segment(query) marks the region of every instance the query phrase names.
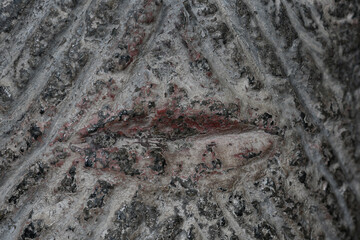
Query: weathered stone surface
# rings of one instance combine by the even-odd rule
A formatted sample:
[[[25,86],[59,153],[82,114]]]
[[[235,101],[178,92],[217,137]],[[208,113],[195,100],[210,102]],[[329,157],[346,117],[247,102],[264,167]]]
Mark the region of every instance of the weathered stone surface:
[[[360,190],[359,173],[360,145],[360,56],[359,1],[281,0],[54,0],[3,0],[0,7],[0,239],[223,239],[318,239],[358,239]]]

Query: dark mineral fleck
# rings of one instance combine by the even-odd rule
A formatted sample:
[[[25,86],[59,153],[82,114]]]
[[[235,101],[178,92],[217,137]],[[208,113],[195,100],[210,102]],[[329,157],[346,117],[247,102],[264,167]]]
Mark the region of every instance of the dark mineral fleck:
[[[30,133],[32,137],[36,140],[42,135],[42,132],[41,132],[39,127],[35,124],[32,124],[29,130]]]

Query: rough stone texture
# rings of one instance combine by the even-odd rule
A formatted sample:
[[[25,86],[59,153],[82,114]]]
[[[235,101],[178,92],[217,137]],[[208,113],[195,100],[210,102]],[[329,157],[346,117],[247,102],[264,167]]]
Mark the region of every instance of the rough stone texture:
[[[359,181],[360,137],[360,54],[359,2],[355,0],[127,0],[2,0],[0,7],[0,239],[221,239],[225,240],[246,239],[359,239],[360,189]]]

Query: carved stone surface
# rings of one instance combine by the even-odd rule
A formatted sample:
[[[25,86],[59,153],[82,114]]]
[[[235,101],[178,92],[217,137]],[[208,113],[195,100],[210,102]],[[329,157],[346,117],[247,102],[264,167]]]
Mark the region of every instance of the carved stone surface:
[[[360,54],[359,2],[354,0],[132,0],[2,0],[0,4],[0,239],[149,239],[219,239],[224,240],[247,239],[358,239],[360,211],[359,161],[360,157]]]

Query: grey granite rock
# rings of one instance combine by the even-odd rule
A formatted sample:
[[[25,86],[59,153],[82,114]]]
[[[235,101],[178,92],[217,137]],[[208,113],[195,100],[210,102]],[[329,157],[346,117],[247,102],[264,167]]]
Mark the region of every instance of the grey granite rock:
[[[347,239],[359,239],[360,197],[359,167],[360,151],[360,54],[359,2],[355,0],[144,0],[2,0],[0,4],[0,239],[111,239],[219,239],[224,240],[247,239]]]

